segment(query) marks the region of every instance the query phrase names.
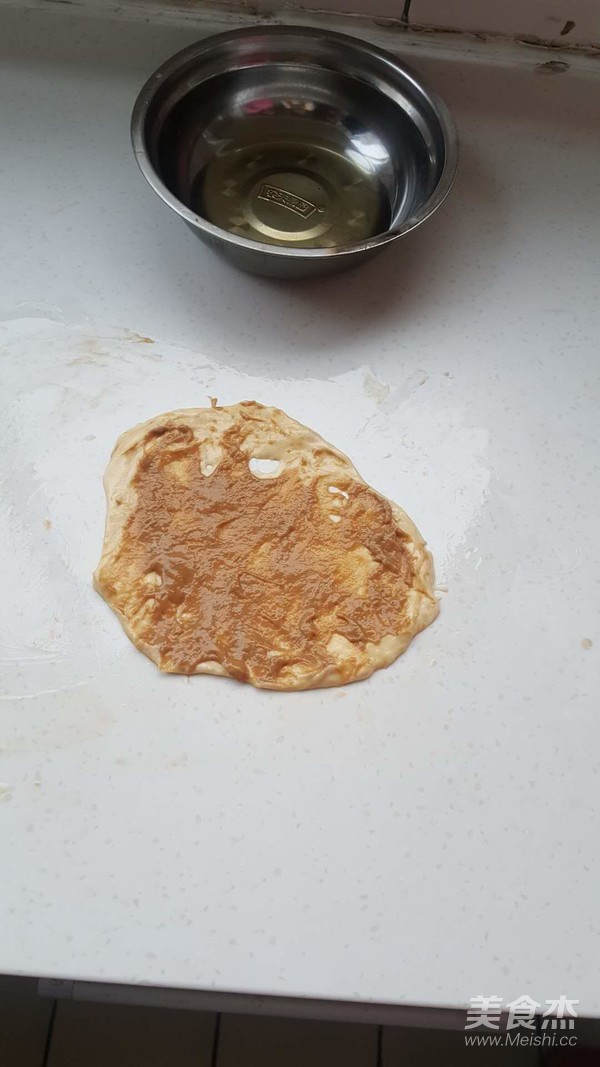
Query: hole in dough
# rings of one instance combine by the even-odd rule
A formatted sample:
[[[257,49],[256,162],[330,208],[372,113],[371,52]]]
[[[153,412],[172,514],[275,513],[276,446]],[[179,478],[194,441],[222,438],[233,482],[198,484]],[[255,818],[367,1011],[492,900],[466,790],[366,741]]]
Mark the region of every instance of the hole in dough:
[[[248,465],[251,472],[254,476],[264,478],[275,477],[280,473],[281,467],[280,461],[271,459],[264,458],[252,457],[249,461]]]

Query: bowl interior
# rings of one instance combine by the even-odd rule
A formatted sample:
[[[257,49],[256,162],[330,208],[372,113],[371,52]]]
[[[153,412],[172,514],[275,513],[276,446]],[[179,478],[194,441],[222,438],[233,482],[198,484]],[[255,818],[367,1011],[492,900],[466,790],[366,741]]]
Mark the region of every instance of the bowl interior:
[[[163,80],[147,111],[144,129],[145,147],[156,172],[171,193],[193,213],[230,233],[263,243],[304,248],[345,248],[391,230],[418,214],[438,184],[445,158],[443,133],[433,107],[408,77],[405,84],[390,84],[379,74],[368,77],[347,69],[350,65],[291,54],[285,57],[253,56],[252,63],[225,70],[190,62],[187,70],[177,70]]]

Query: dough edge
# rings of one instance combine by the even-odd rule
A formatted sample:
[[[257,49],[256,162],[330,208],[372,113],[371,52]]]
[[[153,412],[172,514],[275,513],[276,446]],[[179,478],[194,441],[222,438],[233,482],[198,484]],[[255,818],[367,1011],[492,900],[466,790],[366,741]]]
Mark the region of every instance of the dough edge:
[[[149,431],[162,427],[175,427],[180,421],[191,428],[199,441],[214,450],[221,435],[241,418],[258,421],[256,435],[251,432],[245,442],[248,457],[277,460],[299,468],[299,477],[309,479],[325,475],[352,480],[367,485],[348,457],[311,429],[291,418],[279,409],[264,406],[253,401],[244,401],[234,405],[220,407],[177,409],[160,414],[129,429],[118,438],[105,473],[106,519],[101,557],[93,576],[93,586],[118,617],[125,632],[134,646],[159,666],[160,649],[143,641],[132,632],[125,616],[110,601],[102,576],[119,547],[121,533],[135,504],[135,492],[131,484],[140,457],[139,448]],[[394,502],[377,493],[391,505],[395,523],[410,539],[415,566],[415,582],[409,594],[409,626],[400,634],[389,634],[376,643],[368,643],[350,679],[338,666],[330,665],[316,674],[290,673],[277,684],[258,681],[249,676],[247,682],[258,688],[284,692],[345,685],[368,678],[374,671],[388,666],[406,650],[415,635],[431,624],[439,613],[439,604],[434,592],[434,573],[433,560],[419,531],[407,514]],[[231,677],[221,664],[212,661],[198,664],[193,673]]]

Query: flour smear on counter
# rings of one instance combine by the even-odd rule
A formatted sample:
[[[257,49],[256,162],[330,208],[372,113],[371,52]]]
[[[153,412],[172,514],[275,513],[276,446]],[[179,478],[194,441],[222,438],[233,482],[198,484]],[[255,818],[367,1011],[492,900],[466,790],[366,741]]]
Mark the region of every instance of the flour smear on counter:
[[[380,384],[367,366],[327,381],[259,378],[213,364],[204,356],[129,332],[107,328],[99,334],[38,319],[8,321],[0,326],[4,389],[2,405],[6,491],[10,503],[4,533],[5,558],[10,561],[6,576],[3,632],[4,684],[15,699],[91,684],[138,656],[125,646],[118,626],[90,590],[90,577],[101,543],[104,520],[103,474],[115,442],[122,431],[165,410],[207,405],[212,394],[224,405],[248,398],[283,408],[296,419],[311,423],[351,455],[382,492],[400,501],[410,498],[410,506],[426,518],[438,562],[437,582],[448,580],[452,550],[462,544],[484,501],[490,472],[486,465],[486,432],[464,425],[464,416],[451,400],[451,379],[419,374],[395,386]]]

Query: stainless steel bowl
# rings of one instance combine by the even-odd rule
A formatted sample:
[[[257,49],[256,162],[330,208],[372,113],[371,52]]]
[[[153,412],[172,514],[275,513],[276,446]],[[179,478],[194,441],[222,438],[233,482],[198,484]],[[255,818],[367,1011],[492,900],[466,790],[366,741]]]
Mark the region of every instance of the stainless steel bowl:
[[[438,208],[450,190],[456,171],[458,150],[455,126],[443,102],[392,56],[355,38],[314,29],[272,27],[229,32],[205,39],[173,56],[152,75],[139,94],[132,115],[132,142],[138,165],[154,190],[206,242],[242,269],[277,277],[300,277],[325,273],[364,261],[384,246],[418,226]]]

